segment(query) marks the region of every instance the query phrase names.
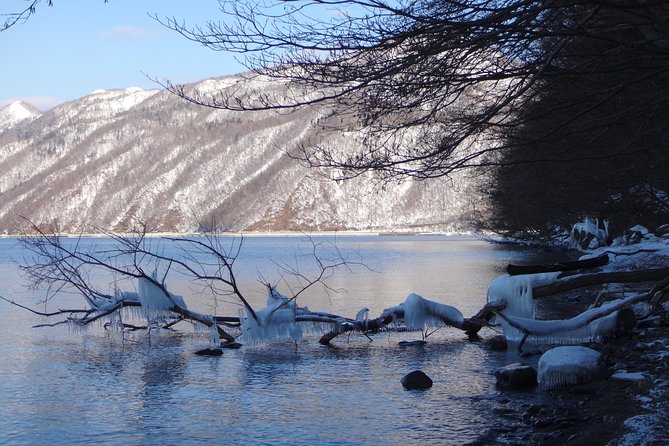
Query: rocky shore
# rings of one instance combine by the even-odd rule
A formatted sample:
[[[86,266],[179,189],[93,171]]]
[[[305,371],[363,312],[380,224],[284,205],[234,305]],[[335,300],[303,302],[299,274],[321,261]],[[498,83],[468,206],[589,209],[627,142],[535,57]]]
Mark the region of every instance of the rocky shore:
[[[598,445],[669,445],[669,370],[669,304],[665,302],[662,309],[656,309],[650,317],[641,317],[616,336],[602,343],[586,345],[603,354],[610,377],[604,379],[555,391],[513,389],[503,390],[503,398],[497,401],[492,411],[499,421],[497,426],[485,432],[470,445]],[[572,317],[582,311],[604,294],[611,294],[610,298],[652,288],[653,283],[637,283],[624,286],[616,284],[579,289],[535,301],[539,319],[556,319]],[[632,270],[636,268],[665,267],[669,265],[666,239],[648,236],[635,245],[612,248],[601,248],[590,253],[597,256],[607,251],[613,260],[604,270],[613,271]],[[540,354],[551,347],[539,346],[535,351],[525,355],[523,364],[536,366]]]

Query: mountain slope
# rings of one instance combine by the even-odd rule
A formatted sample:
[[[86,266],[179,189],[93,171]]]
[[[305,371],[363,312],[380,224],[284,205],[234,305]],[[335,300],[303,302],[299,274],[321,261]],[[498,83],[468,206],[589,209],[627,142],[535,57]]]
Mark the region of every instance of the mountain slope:
[[[342,183],[331,182],[288,157],[284,152],[304,142],[336,143],[343,148],[356,143],[354,134],[318,130],[314,124],[322,114],[316,106],[289,113],[265,112],[238,113],[195,106],[165,91],[132,89],[100,91],[45,112],[18,119],[0,119],[0,233],[13,233],[21,215],[38,224],[57,224],[62,230],[73,231],[92,225],[101,229],[126,229],[136,218],[145,221],[156,231],[190,231],[198,229],[198,221],[215,222],[218,227],[230,230],[398,230],[404,229],[447,230],[462,228],[461,217],[466,212],[462,195],[455,192],[449,183],[439,181],[392,184],[380,190],[373,173]],[[236,77],[206,80],[191,87],[201,90],[231,89]],[[244,87],[281,95],[283,87],[276,82],[255,82]],[[467,188],[466,182],[457,182],[461,192]],[[13,104],[0,110],[0,116],[8,110]]]

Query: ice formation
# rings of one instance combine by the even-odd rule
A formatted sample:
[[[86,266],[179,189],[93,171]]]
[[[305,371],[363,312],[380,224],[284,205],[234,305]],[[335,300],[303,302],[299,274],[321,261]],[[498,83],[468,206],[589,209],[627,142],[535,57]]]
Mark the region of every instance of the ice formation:
[[[368,319],[369,309],[369,308],[365,307],[358,311],[355,318],[357,322],[361,324],[365,324]]]
[[[577,244],[581,240],[585,239],[589,235],[593,237],[592,246],[588,246],[588,248],[592,249],[605,244],[609,236],[609,224],[608,220],[603,220],[603,228],[600,228],[600,224],[598,219],[592,220],[586,217],[583,222],[577,223],[573,225],[570,235],[570,237],[572,244]]]
[[[591,342],[599,342],[616,331],[617,315],[616,311],[606,314],[611,307],[619,303],[619,301],[612,301],[604,304],[600,307],[589,309],[570,319],[560,320],[538,320],[511,316],[507,317],[508,321],[504,321],[506,335],[506,326],[513,325],[512,337],[506,336],[508,341],[520,341],[525,334],[515,327],[522,327],[528,334],[528,341],[535,343],[556,344],[567,344]]]
[[[169,293],[169,296],[159,287],[148,279],[143,277],[138,279],[138,297],[141,304],[141,311],[143,315],[147,320],[152,321],[156,319],[163,319],[169,316],[171,309],[176,306],[186,309],[187,307],[182,296]],[[155,279],[155,274],[151,277]]]
[[[407,298],[403,305],[404,311],[404,321],[408,329],[417,330],[422,330],[428,327],[452,326],[459,327],[463,324],[464,318],[461,312],[457,309],[451,306],[428,300],[416,294],[410,294]]]
[[[539,360],[537,381],[543,390],[556,390],[574,385],[583,384],[605,378],[608,374],[603,362],[601,354],[589,348],[580,346],[565,346],[551,349],[544,353]]]
[[[215,324],[212,317],[212,324],[210,327],[210,348],[214,349],[219,348],[221,343],[220,336],[218,331],[218,327],[216,323]]]
[[[487,296],[488,303],[499,302],[503,302],[505,306],[501,313],[506,316],[510,317],[534,320],[534,307],[532,291],[533,287],[555,280],[560,273],[555,272],[549,273],[511,276],[509,275],[502,275],[493,280],[488,289]],[[506,338],[510,341],[518,341],[524,337],[522,333],[510,325],[503,318],[496,318],[493,322],[501,324]]]
[[[241,310],[240,315],[242,335],[242,339],[245,344],[260,344],[274,340],[285,339],[292,339],[296,341],[302,338],[303,334],[303,330],[296,321],[295,317],[299,310],[295,301],[287,298],[279,293],[271,286],[268,292],[267,307],[255,312],[256,318],[246,309]]]

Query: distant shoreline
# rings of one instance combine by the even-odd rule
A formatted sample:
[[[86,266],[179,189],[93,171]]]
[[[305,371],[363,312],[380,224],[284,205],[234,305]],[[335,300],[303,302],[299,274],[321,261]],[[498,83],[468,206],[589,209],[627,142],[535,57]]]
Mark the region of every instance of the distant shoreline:
[[[346,230],[344,231],[250,231],[204,233],[202,232],[183,233],[173,232],[149,232],[144,235],[148,238],[175,237],[198,237],[206,235],[211,235],[219,237],[331,237],[341,236],[362,237],[428,237],[432,236],[443,237],[448,237],[461,240],[479,240],[484,239],[485,235],[470,233],[440,232],[425,231],[427,232],[409,231],[356,231]],[[65,238],[109,238],[110,234],[100,233],[60,233],[59,236]],[[0,234],[0,238],[19,238],[26,235],[31,236],[38,234]],[[131,237],[137,234],[126,232],[119,232],[114,234],[127,237]],[[50,236],[55,234],[44,234]]]

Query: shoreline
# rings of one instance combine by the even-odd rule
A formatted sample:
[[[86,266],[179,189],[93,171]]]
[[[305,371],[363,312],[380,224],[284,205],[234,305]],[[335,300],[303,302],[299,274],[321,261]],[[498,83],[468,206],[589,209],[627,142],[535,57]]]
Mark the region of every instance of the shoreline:
[[[383,231],[345,230],[343,231],[237,231],[208,233],[198,232],[152,232],[144,234],[145,238],[184,237],[201,237],[208,235],[219,237],[292,237],[335,237],[339,236],[350,237],[446,237],[459,240],[478,240],[490,242],[497,242],[489,239],[486,235],[480,234],[460,232]],[[69,238],[109,238],[110,234],[100,233],[59,233],[58,237]],[[0,234],[0,239],[16,239],[25,236],[38,236],[38,234]],[[126,232],[113,233],[125,237],[133,237],[137,234]],[[44,234],[49,237],[57,234]]]
[[[593,445],[627,446],[667,444],[666,433],[669,429],[669,319],[667,315],[669,303],[665,301],[659,316],[637,316],[634,327],[626,330],[603,342],[582,344],[601,353],[612,376],[605,379],[554,391],[546,391],[536,388],[529,404],[521,390],[502,390],[503,398],[492,411],[502,415],[496,427],[481,435],[471,446],[495,444],[565,445]],[[601,293],[620,295],[651,289],[653,282],[626,284],[611,283],[572,290],[535,300],[538,319],[565,319],[580,313],[593,303]],[[654,268],[669,265],[669,239],[648,235],[639,243],[598,248],[587,252],[582,258],[608,253],[612,262],[597,269],[601,272],[626,271],[637,269]],[[538,346],[536,354],[529,357],[523,356],[520,362],[536,367],[540,354],[555,346]]]

